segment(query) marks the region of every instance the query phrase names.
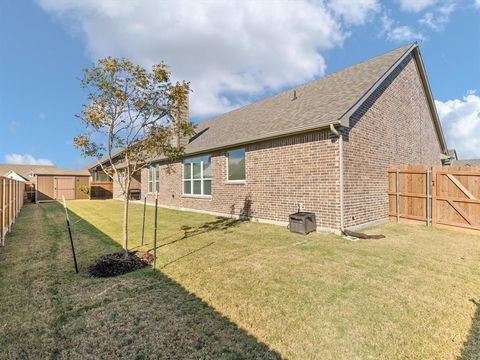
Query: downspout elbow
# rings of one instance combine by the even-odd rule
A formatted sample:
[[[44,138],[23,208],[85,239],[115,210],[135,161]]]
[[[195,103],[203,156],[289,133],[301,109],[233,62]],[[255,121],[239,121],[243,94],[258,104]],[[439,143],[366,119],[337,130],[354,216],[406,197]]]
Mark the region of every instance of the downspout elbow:
[[[337,136],[340,136],[338,129],[336,129],[334,124],[332,124],[334,123],[330,124],[330,131]]]

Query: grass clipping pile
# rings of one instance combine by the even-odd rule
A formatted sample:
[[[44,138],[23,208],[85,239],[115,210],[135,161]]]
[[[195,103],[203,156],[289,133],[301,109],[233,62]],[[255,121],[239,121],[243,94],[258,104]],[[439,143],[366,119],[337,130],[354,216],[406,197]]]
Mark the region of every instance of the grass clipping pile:
[[[147,266],[153,262],[153,255],[146,252],[129,252],[126,257],[124,252],[120,252],[104,255],[94,264],[89,267],[89,272],[92,277],[111,277],[120,275],[135,271]]]

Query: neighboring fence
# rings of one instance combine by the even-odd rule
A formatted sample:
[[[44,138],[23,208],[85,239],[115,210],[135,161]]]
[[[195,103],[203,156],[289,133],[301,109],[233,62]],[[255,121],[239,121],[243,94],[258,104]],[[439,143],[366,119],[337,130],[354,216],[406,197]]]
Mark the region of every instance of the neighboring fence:
[[[399,222],[403,219],[425,223],[425,225],[455,227],[480,231],[480,167],[466,167],[438,166],[432,167],[417,165],[407,165],[403,166],[390,166],[388,170],[389,184],[388,194],[389,198],[389,217]]]
[[[90,198],[93,199],[112,199],[113,197],[113,183],[111,182],[91,182],[90,185]]]
[[[15,220],[24,202],[24,194],[25,186],[23,182],[16,181],[5,177],[0,177],[0,214],[1,218],[0,223],[0,242],[3,247],[4,244],[5,236],[11,229],[11,227]]]

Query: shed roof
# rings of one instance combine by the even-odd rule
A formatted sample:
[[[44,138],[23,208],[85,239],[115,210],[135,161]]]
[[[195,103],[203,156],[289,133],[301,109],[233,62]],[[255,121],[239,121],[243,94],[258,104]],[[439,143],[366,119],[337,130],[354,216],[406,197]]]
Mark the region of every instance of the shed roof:
[[[0,164],[0,175],[6,176],[5,175],[12,171],[24,178],[27,181],[31,179],[30,174],[45,175],[59,175],[82,176],[89,176],[90,174],[88,170],[80,169],[79,170],[61,169],[53,165],[43,165],[9,164]]]
[[[36,171],[34,175],[47,175],[66,176],[90,176],[90,172],[88,170],[84,169],[73,170],[67,169],[63,169],[56,168],[52,169],[48,169],[40,171]]]
[[[13,171],[17,174],[28,180],[30,173],[38,171],[47,171],[56,168],[55,166],[51,165],[39,165],[19,164],[0,164],[0,175],[4,176],[11,171]]]

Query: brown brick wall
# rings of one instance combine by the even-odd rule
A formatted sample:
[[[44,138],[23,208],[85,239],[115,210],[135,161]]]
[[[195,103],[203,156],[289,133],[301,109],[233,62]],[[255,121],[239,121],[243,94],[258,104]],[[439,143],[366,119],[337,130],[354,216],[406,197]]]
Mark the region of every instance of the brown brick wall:
[[[337,191],[339,179],[338,143],[328,131],[288,137],[246,146],[246,184],[226,184],[226,151],[212,153],[212,196],[208,199],[187,197],[182,195],[182,166],[179,162],[171,166],[172,172],[168,174],[166,165],[161,165],[161,177],[159,203],[163,205],[181,208],[187,208],[220,213],[239,215],[247,213],[253,218],[283,222],[287,222],[289,214],[296,211],[298,203],[303,203],[305,210],[315,212],[317,219],[317,225],[322,228],[337,229],[339,225],[339,196]],[[147,191],[147,168],[142,173],[142,197]],[[153,203],[153,197],[148,195],[148,201]]]
[[[212,152],[212,196],[208,198],[196,198],[182,195],[182,163],[171,164],[169,173],[166,165],[161,165],[161,177],[159,203],[165,206],[236,215],[247,214],[254,218],[282,222],[286,222],[290,213],[296,211],[298,203],[303,203],[305,210],[316,213],[318,227],[328,229],[338,229],[340,224],[339,163],[339,151],[338,140],[328,130],[272,140],[246,146],[246,165],[247,179],[245,184],[226,184],[226,151]],[[388,218],[387,167],[391,164],[440,164],[440,145],[415,61],[409,56],[379,87],[350,119],[350,127],[342,130],[344,138],[344,167],[345,187],[344,202],[345,226],[350,227]],[[147,168],[141,174],[142,197],[147,191]],[[152,194],[147,197],[149,202],[154,202]]]
[[[344,131],[345,223],[347,227],[387,218],[388,214],[387,179],[387,168],[389,164],[440,164],[441,147],[435,131],[434,124],[428,105],[426,96],[414,58],[408,57],[384,82],[380,88],[372,95],[350,119],[350,128]]]

